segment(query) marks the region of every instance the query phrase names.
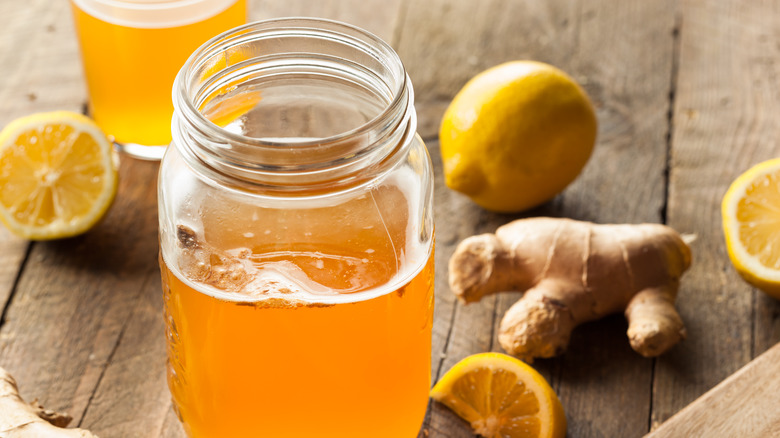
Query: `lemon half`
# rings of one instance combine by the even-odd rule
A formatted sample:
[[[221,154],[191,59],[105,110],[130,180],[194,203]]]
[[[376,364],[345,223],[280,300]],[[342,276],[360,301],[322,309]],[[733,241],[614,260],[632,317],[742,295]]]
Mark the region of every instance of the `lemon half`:
[[[15,120],[0,131],[0,219],[15,234],[21,237],[34,240],[44,240],[68,237],[80,234],[91,228],[106,213],[114,198],[117,188],[117,160],[110,141],[95,123],[85,116],[73,112],[59,111],[35,114]]]
[[[518,359],[501,353],[482,353],[467,357],[458,363],[443,376],[430,392],[430,396],[450,408],[459,416],[470,423],[475,432],[486,438],[563,438],[566,434],[566,417],[558,397],[543,377],[531,367]]]
[[[780,299],[780,159],[773,159],[761,163],[751,168],[736,179],[725,194],[722,203],[723,230],[730,259],[740,275],[751,284],[776,298]]]

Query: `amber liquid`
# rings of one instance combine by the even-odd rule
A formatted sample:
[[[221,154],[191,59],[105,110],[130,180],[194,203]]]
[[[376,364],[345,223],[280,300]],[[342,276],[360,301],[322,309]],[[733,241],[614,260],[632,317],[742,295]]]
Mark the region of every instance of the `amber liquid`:
[[[360,198],[346,208],[327,209],[305,213],[269,211],[254,215],[249,211],[234,211],[230,218],[220,217],[214,204],[202,211],[205,234],[180,228],[181,255],[174,266],[161,258],[166,314],[169,362],[168,379],[176,409],[190,437],[349,438],[413,438],[418,434],[425,413],[430,385],[430,357],[433,299],[433,254],[426,251],[420,259],[403,252],[406,217],[402,210],[387,220],[364,213],[374,207],[370,198]],[[377,209],[391,210],[399,195],[390,190],[376,200]],[[207,250],[213,244],[237,249],[225,252]],[[271,231],[266,224],[288,224]],[[221,228],[208,228],[208,224],[220,224]],[[201,243],[205,235],[210,243]]]
[[[246,0],[237,0],[233,5],[204,20],[184,25],[164,28],[151,28],[129,27],[104,21],[95,17],[73,5],[75,23],[81,46],[81,52],[89,95],[91,115],[106,133],[112,135],[118,142],[145,145],[167,145],[171,140],[171,119],[173,112],[171,92],[175,76],[192,52],[209,39],[223,32],[246,22]]]

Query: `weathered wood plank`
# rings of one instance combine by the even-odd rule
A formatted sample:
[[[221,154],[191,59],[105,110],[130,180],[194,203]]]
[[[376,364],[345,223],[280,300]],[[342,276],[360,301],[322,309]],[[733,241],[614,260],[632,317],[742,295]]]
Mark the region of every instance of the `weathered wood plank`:
[[[149,171],[138,171],[133,160],[125,160],[121,169],[119,194],[110,214],[96,229],[83,236],[58,242],[36,244],[18,284],[17,293],[8,309],[6,322],[0,331],[0,362],[16,376],[23,394],[30,399],[37,397],[49,407],[69,411],[78,423],[91,402],[95,390],[123,332],[138,293],[137,280],[143,281],[142,266],[137,265],[139,244],[148,244],[149,266],[153,266],[156,249],[156,232],[155,210],[139,208],[141,192],[154,195],[154,188],[147,183],[156,178],[155,166]],[[10,50],[0,51],[0,70],[2,74],[0,113],[3,122],[32,112],[56,110],[82,111],[86,98],[76,39],[72,23],[69,2],[6,2],[0,4],[1,38]],[[8,237],[2,229],[2,268],[0,298],[4,301],[18,266],[25,253],[27,242]],[[152,232],[146,239],[137,239],[145,223]],[[121,398],[123,386],[112,388]],[[130,411],[137,418],[140,411]],[[156,273],[147,269],[146,276]]]
[[[398,33],[398,50],[406,65],[415,87],[419,124],[418,130],[425,139],[437,136],[441,116],[454,95],[466,81],[482,70],[505,61],[527,58],[551,61],[566,59],[566,51],[570,49],[574,29],[565,25],[563,29],[552,17],[559,17],[571,6],[563,1],[536,2],[532,1],[502,0],[483,2],[434,0],[425,2],[410,2]],[[549,49],[555,45],[555,50],[539,50],[542,46]]]
[[[780,342],[780,301],[757,291],[754,295],[755,299],[753,306],[755,310],[755,314],[753,328],[753,349],[752,353],[754,357],[760,354]]]
[[[72,26],[66,13],[68,2],[59,2],[55,5],[43,0],[25,2],[0,1],[0,39],[5,49],[0,51],[0,127],[14,119],[33,112],[60,109],[79,111],[85,99],[79,65],[73,58],[77,55]],[[0,224],[0,314],[8,301],[29,245],[27,241],[13,236]]]
[[[496,220],[489,213],[477,208],[465,197],[448,189],[444,183],[440,157],[437,140],[427,143],[434,165],[435,185],[436,255],[434,323],[432,345],[432,378],[435,383],[442,369],[447,369],[463,357],[463,352],[471,351],[476,352],[489,350],[492,339],[491,331],[485,329],[484,321],[492,321],[496,297],[489,297],[479,303],[464,307],[456,302],[454,295],[449,291],[447,264],[456,246],[462,239],[471,235],[478,229],[489,230],[497,225],[489,223]],[[431,403],[420,437],[472,437],[471,432],[461,426],[462,421],[447,409],[437,403]],[[464,311],[467,315],[463,324],[453,325],[452,320],[462,320]],[[431,417],[436,421],[430,422]]]
[[[115,348],[111,355],[81,423],[81,427],[87,428],[100,436],[113,437],[159,436],[169,417],[176,418],[171,409],[170,395],[167,388],[165,367],[166,357],[160,274],[157,264],[157,215],[156,192],[152,184],[152,190],[144,191],[143,196],[135,198],[135,207],[144,218],[137,239],[144,252],[138,255],[139,272],[133,282],[138,289],[127,309],[129,315],[117,339]],[[158,164],[129,160],[133,165],[132,172],[129,176],[134,185],[143,186],[142,181],[156,180]],[[175,429],[184,437],[177,420]]]
[[[154,204],[155,187],[147,183],[156,176],[154,165],[126,159],[121,167],[119,194],[107,217],[95,228],[83,236],[54,242],[40,243],[34,246],[19,282],[4,325],[0,331],[0,363],[16,377],[24,397],[31,400],[37,396],[46,407],[70,412],[78,424],[90,402],[121,337],[127,326],[143,286],[156,271],[156,222]]]
[[[3,48],[0,53],[0,127],[18,117],[39,111],[68,110],[79,112],[86,101],[86,94],[79,61],[78,49],[71,18],[69,1],[53,2],[45,0],[32,0],[24,2],[0,1],[0,38]]]
[[[0,52],[0,122],[2,126],[13,119],[33,112],[55,110],[80,111],[85,101],[85,95],[75,38],[69,12],[69,2],[29,1],[25,2],[0,2],[0,39],[6,49]],[[47,343],[61,346],[62,357],[76,352],[68,351],[66,335],[61,329],[69,325],[72,314],[58,314],[39,308],[45,300],[50,306],[58,301],[44,290],[30,294],[30,275],[22,275],[12,302],[6,303],[29,245],[26,241],[11,237],[4,228],[0,233],[0,303],[7,306],[4,323],[0,329],[0,363],[17,376],[23,396],[30,399],[37,397],[44,401],[52,401],[52,408],[69,408],[74,404],[65,400],[77,392],[81,381],[81,373],[61,374],[70,370],[65,367],[57,369],[56,361],[47,363],[44,355],[36,352],[48,350]],[[31,254],[29,267],[48,255],[49,244],[36,244]],[[63,392],[54,380],[69,378],[72,386]],[[28,316],[26,308],[35,307],[34,316]],[[33,268],[26,272],[40,275],[40,271]],[[74,398],[84,399],[83,394]]]
[[[30,243],[25,240],[12,235],[6,228],[0,227],[0,326],[2,323],[2,317],[3,311],[7,305],[10,305],[9,300],[10,299],[26,253]]]
[[[435,137],[443,110],[460,87],[477,72],[501,62],[517,59],[537,59],[559,66],[582,83],[596,103],[600,123],[599,144],[588,167],[577,182],[553,202],[526,214],[564,216],[601,222],[661,222],[664,200],[668,96],[671,85],[674,15],[674,2],[569,2],[497,1],[484,3],[441,1],[411,3],[399,34],[398,50],[414,82],[423,137]],[[652,361],[640,357],[629,348],[623,318],[618,316],[582,327],[574,333],[570,349],[561,359],[538,361],[535,365],[553,383],[569,413],[570,436],[640,436],[648,430]],[[437,284],[437,324],[434,336],[434,358],[439,347],[446,356],[435,377],[466,355],[492,349],[500,350],[495,337],[499,320],[519,294],[509,294],[464,308],[455,303],[446,285],[446,259],[436,263],[445,288]],[[439,187],[437,193],[437,250],[450,254],[455,243],[468,235],[490,231],[520,215],[497,215],[485,212],[463,198]],[[472,437],[466,424],[434,403],[429,426],[430,436]],[[605,412],[621,412],[605,421]]]
[[[740,280],[729,262],[721,229],[720,204],[722,196],[733,179],[753,164],[778,155],[780,151],[780,129],[775,116],[780,108],[776,78],[780,72],[780,52],[777,33],[777,11],[780,5],[777,1],[759,2],[684,0],[681,4],[680,60],[674,109],[674,129],[672,139],[668,216],[669,224],[681,231],[698,234],[698,239],[693,245],[694,263],[678,299],[682,317],[688,324],[689,339],[667,356],[658,360],[655,375],[652,422],[655,427],[749,361],[753,356],[778,341],[778,302],[764,297]]]
[[[676,414],[646,438],[666,438],[687,437],[691,438],[722,437],[760,438],[780,436],[780,411],[776,408],[780,400],[780,379],[776,378],[780,370],[780,343],[757,358]]]
[[[497,0],[489,2],[445,1],[387,3],[391,15],[358,1],[296,2],[252,2],[251,19],[293,15],[319,15],[362,26],[395,43],[415,83],[422,136],[434,139],[442,111],[465,81],[482,69],[509,59],[532,58],[557,64],[581,82],[596,102],[601,125],[598,149],[581,178],[555,201],[528,214],[565,216],[604,222],[660,221],[663,208],[667,94],[671,80],[675,2],[548,1]],[[697,233],[694,268],[684,279],[679,301],[690,338],[656,363],[651,422],[662,421],[780,339],[780,304],[743,284],[732,270],[722,242],[718,204],[730,180],[753,163],[778,155],[778,125],[774,122],[778,48],[773,26],[777,2],[683,0],[679,75],[674,114],[669,223],[680,231]],[[181,429],[171,411],[164,382],[164,343],[158,295],[153,190],[147,185],[155,176],[147,164],[124,160],[122,192],[106,221],[88,235],[58,243],[35,244],[0,332],[0,363],[18,376],[25,398],[39,397],[51,407],[69,409],[83,424],[109,436],[135,436],[145,424],[161,436],[181,437]],[[651,362],[638,357],[627,347],[623,317],[617,316],[578,329],[564,357],[535,364],[556,387],[570,416],[570,436],[637,436],[647,430]],[[84,93],[67,2],[0,2],[0,40],[13,50],[0,51],[0,123],[40,109],[81,109]],[[460,238],[490,230],[519,216],[488,214],[443,186],[436,141],[428,141],[437,166],[436,196],[437,234],[436,318],[433,338],[434,377],[466,354],[498,348],[495,338],[496,323],[518,295],[503,295],[465,308],[456,303],[446,284],[446,262]],[[11,290],[28,243],[0,232],[0,308]],[[434,404],[427,431],[430,437],[471,437],[468,427],[447,411]]]
[[[322,0],[313,2],[308,0],[261,0],[251,5],[250,20],[257,20],[284,17],[316,17],[346,22],[372,32],[387,42],[392,44],[395,30],[398,24],[403,0],[390,0],[386,1],[376,0],[367,1],[363,0]]]
[[[673,38],[675,1],[655,2],[584,1],[579,4],[577,21],[578,37],[571,61],[571,71],[585,76],[584,86],[596,102],[600,124],[599,141],[596,151],[580,180],[564,194],[559,212],[563,215],[601,222],[663,222],[662,211],[665,204],[666,137],[668,132],[669,95],[672,85]],[[572,437],[639,437],[648,430],[653,361],[642,357],[630,349],[626,335],[627,325],[622,315],[617,315],[586,326],[573,334],[570,350],[564,355],[560,379],[556,384],[562,399],[573,414],[568,417]],[[687,287],[689,279],[684,278],[683,288]]]
[[[520,58],[524,47],[531,46],[532,33],[510,33],[514,38],[498,38],[502,30],[517,24],[518,17],[528,13],[519,2],[502,2],[433,1],[410,3],[400,30],[397,49],[406,66],[415,88],[419,124],[418,130],[425,139],[437,136],[441,115],[453,96],[468,79],[481,70],[503,61]],[[482,232],[492,232],[498,226],[512,218],[485,212],[461,195],[451,191],[444,186],[437,142],[428,142],[436,167],[437,269],[435,323],[433,343],[433,357],[442,356],[443,360],[439,363],[434,362],[433,377],[435,381],[442,373],[468,354],[490,350],[493,336],[492,327],[495,314],[495,296],[477,304],[463,306],[456,302],[447,284],[447,262],[458,242],[471,235]],[[469,437],[473,435],[468,427],[452,413],[438,404],[432,404],[425,427],[430,437]],[[532,3],[526,9],[538,6]]]

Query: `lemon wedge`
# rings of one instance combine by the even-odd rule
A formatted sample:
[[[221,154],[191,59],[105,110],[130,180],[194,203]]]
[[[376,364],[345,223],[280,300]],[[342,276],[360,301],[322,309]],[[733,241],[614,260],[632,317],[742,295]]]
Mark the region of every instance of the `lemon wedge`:
[[[95,123],[85,116],[73,112],[60,111],[30,115],[13,121],[0,132],[0,220],[15,234],[26,239],[41,240],[64,238],[80,234],[91,228],[106,213],[114,198],[117,188],[117,160],[110,141]]]
[[[486,438],[563,438],[566,434],[566,418],[561,404],[555,393],[543,377],[530,366],[513,357],[498,353],[482,353],[467,357],[451,368],[439,381],[430,392],[431,398],[444,404],[469,423],[476,433]]]
[[[722,203],[723,228],[729,256],[738,273],[749,283],[776,298],[780,299],[780,159],[774,159],[760,163],[739,176],[732,184],[724,196]]]

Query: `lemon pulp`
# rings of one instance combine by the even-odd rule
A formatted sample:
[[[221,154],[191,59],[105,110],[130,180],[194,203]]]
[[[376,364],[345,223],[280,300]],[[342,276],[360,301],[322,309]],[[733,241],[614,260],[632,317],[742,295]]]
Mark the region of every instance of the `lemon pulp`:
[[[559,400],[552,389],[543,377],[530,366],[515,358],[500,353],[483,353],[470,356],[462,360],[444,375],[431,391],[431,397],[449,407],[459,416],[470,423],[475,432],[487,438],[558,438],[566,435],[566,418]]]
[[[723,228],[729,256],[738,273],[752,285],[780,299],[780,158],[758,164],[744,173],[734,181],[723,198],[722,206]]]

